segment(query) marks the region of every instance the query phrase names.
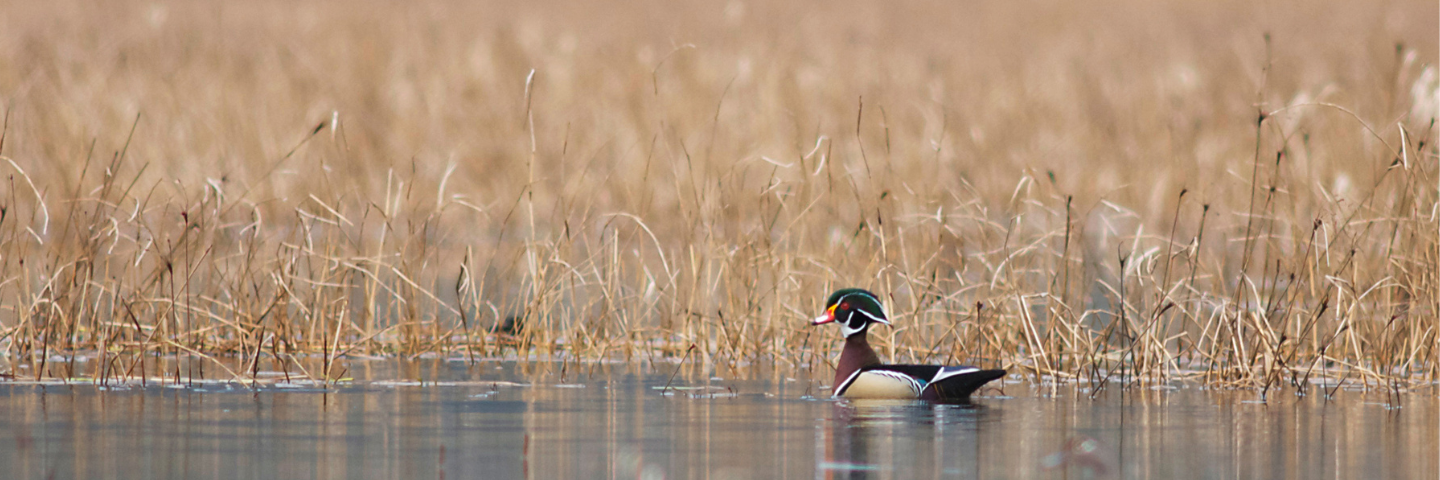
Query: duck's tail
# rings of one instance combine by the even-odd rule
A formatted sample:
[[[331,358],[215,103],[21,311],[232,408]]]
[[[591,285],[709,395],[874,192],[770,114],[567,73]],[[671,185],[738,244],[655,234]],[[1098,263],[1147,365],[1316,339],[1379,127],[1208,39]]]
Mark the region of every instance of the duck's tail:
[[[921,399],[940,401],[968,401],[972,393],[990,381],[1003,377],[1007,372],[1001,369],[991,369],[987,370],[979,370],[948,376],[942,379],[928,384],[921,394]]]

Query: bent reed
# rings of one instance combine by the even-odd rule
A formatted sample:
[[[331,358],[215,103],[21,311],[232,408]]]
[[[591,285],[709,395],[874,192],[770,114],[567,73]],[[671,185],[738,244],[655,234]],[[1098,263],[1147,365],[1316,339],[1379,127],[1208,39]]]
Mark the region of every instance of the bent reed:
[[[1184,380],[1238,388],[1338,388],[1339,384],[1433,389],[1439,379],[1440,255],[1435,2],[1116,2],[1082,5],[1048,1],[904,4],[763,2],[693,5],[636,1],[610,7],[563,1],[520,6],[446,2],[68,2],[12,5],[0,21],[0,96],[6,115],[0,165],[7,170],[0,212],[0,372],[15,378],[74,377],[73,355],[85,354],[98,381],[142,376],[155,354],[213,362],[221,378],[252,378],[260,370],[319,356],[312,378],[338,379],[337,361],[356,355],[691,362],[728,368],[766,362],[830,372],[838,339],[806,326],[830,290],[857,285],[881,294],[895,326],[871,332],[877,351],[892,363],[964,363],[1004,369],[1046,381],[1142,386]]]

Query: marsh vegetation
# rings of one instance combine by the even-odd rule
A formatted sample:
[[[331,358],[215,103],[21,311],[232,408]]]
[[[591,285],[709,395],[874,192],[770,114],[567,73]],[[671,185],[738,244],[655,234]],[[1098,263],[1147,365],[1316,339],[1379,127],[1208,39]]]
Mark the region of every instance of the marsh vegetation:
[[[0,96],[6,120],[0,150],[0,371],[19,378],[76,376],[68,356],[87,351],[96,382],[197,375],[193,369],[157,369],[154,354],[212,365],[207,374],[241,381],[320,357],[303,375],[330,380],[345,375],[335,360],[357,355],[695,362],[724,369],[760,362],[824,369],[837,350],[836,332],[805,326],[832,289],[858,285],[882,294],[896,327],[874,331],[870,339],[891,362],[974,363],[1036,378],[1114,386],[1190,380],[1223,387],[1332,389],[1344,382],[1400,390],[1440,381],[1440,165],[1436,147],[1437,9],[1435,2],[1116,2],[1089,4],[1044,1],[948,3],[670,2],[481,4],[454,2],[58,2],[10,4],[0,19]]]

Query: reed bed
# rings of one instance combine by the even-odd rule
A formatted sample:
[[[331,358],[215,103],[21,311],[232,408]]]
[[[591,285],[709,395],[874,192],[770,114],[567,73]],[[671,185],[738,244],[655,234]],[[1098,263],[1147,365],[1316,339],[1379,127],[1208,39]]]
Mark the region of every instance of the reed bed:
[[[726,369],[768,363],[826,371],[838,350],[838,333],[806,325],[831,289],[860,285],[883,296],[896,327],[872,332],[872,341],[891,361],[972,363],[1006,368],[1041,381],[1137,386],[1191,379],[1215,387],[1313,389],[1352,383],[1396,389],[1436,385],[1440,321],[1440,157],[1436,149],[1436,6],[1434,2],[1147,2],[1121,0],[1077,5],[1064,2],[738,2],[717,4],[544,2],[524,5],[447,2],[63,2],[9,4],[0,20],[0,100],[5,110],[0,213],[0,371],[11,378],[74,377],[73,355],[85,354],[98,381],[155,375],[156,355],[215,365],[211,375],[238,379],[320,358],[304,375],[338,379],[346,358],[381,355],[659,362],[687,361]]]

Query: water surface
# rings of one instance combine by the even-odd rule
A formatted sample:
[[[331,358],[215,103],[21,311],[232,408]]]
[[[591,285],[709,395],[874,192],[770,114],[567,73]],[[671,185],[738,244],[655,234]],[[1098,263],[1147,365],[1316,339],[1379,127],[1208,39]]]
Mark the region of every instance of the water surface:
[[[409,378],[405,381],[357,381],[328,386],[285,380],[259,388],[223,382],[157,383],[116,388],[82,384],[0,383],[0,465],[10,478],[921,478],[1437,478],[1438,406],[1433,394],[1388,395],[1341,390],[1332,398],[1280,394],[1261,404],[1256,394],[1184,388],[1103,394],[1096,398],[1068,389],[1039,395],[1017,381],[985,391],[970,405],[938,405],[915,402],[841,403],[816,394],[816,385],[778,372],[752,372],[747,379],[724,379],[705,372],[685,372],[671,380],[672,367],[600,366],[558,368],[436,360],[420,367],[406,362],[380,362],[363,368],[369,378]]]

